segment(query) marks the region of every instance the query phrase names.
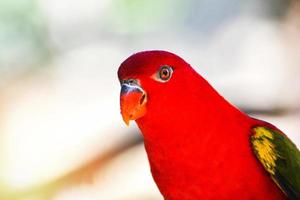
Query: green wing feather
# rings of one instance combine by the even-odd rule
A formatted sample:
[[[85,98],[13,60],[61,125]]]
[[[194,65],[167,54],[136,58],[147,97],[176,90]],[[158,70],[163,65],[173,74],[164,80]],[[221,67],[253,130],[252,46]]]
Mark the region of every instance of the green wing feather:
[[[251,137],[251,141],[253,150],[255,154],[258,159],[269,173],[271,177],[275,182],[288,197],[289,199],[294,200],[300,200],[300,152],[297,148],[295,144],[287,137],[279,131],[267,127],[261,126],[257,126],[252,129],[253,133]]]

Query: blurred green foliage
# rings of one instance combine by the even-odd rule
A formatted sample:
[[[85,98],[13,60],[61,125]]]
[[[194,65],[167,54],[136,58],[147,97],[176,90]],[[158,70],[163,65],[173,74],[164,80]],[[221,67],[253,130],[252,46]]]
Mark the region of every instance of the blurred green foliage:
[[[2,81],[10,78],[18,74],[35,67],[49,56],[47,33],[45,20],[39,9],[38,2],[35,0],[0,0],[0,44],[1,42],[0,51],[0,77]]]
[[[189,1],[175,0],[116,0],[112,5],[112,11],[109,22],[112,27],[118,30],[115,31],[132,34],[136,34],[148,32],[156,32],[160,30],[163,32],[169,31],[166,28],[171,26],[175,27],[182,22],[185,18],[188,12],[187,8],[189,4]]]

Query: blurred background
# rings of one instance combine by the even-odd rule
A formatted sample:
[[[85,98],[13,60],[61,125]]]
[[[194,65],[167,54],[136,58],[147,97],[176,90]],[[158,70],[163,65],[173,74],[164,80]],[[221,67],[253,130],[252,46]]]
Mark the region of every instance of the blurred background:
[[[0,200],[163,200],[151,177],[141,137],[133,122],[129,128],[123,124],[119,111],[119,85],[116,74],[118,67],[123,60],[137,51],[155,49],[172,51],[185,59],[230,101],[253,116],[266,120],[277,125],[299,146],[300,140],[300,0],[184,0],[45,0],[0,0],[0,7],[0,193]]]

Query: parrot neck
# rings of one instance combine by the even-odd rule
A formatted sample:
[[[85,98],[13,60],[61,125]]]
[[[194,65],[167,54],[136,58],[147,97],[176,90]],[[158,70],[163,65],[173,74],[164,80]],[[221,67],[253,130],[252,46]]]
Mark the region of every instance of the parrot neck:
[[[182,138],[190,138],[199,137],[204,138],[213,136],[214,133],[218,137],[228,137],[227,132],[221,131],[222,129],[226,130],[235,128],[243,123],[246,125],[250,125],[251,118],[232,105],[221,96],[207,81],[197,74],[195,85],[199,85],[203,87],[186,86],[185,90],[179,89],[173,91],[163,98],[160,96],[151,98],[155,103],[149,104],[146,115],[136,121],[146,141],[153,141],[158,142],[165,139],[172,140],[182,140]]]

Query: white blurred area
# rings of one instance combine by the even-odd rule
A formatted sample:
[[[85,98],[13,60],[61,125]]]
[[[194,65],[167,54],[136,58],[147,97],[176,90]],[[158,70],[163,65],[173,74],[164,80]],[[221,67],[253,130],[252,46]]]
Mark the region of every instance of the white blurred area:
[[[138,130],[133,124],[128,128],[124,124],[119,113],[119,85],[116,72],[121,62],[130,55],[138,51],[150,49],[161,49],[171,51],[181,56],[190,63],[220,91],[224,96],[236,105],[257,117],[273,123],[281,129],[300,147],[300,2],[292,0],[288,1],[278,0],[271,1],[203,0],[151,0],[84,0],[75,1],[67,0],[25,0],[21,3],[17,0],[5,0],[0,2],[0,99],[1,131],[0,164],[0,199],[40,200],[90,200],[94,199],[117,200],[155,200],[162,199],[151,177],[142,142],[121,147],[139,138]]]

